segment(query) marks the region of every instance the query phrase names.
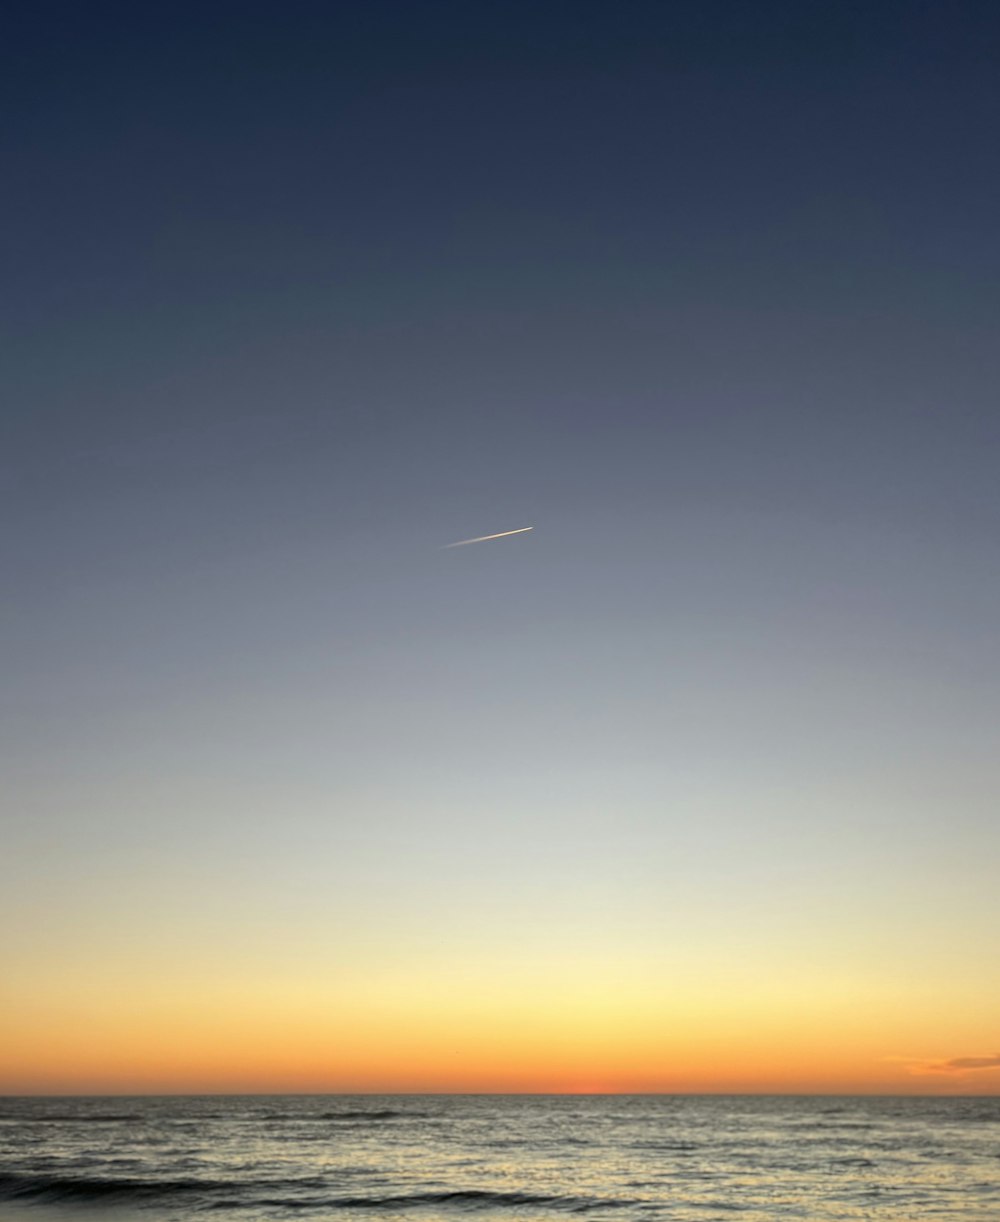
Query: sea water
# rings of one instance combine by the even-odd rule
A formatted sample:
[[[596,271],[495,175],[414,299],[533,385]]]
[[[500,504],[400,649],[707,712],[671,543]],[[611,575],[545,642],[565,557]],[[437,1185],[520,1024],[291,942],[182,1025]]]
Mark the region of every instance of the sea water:
[[[0,1098],[0,1220],[23,1222],[169,1222],[206,1217],[249,1222],[323,1218],[336,1222],[381,1219],[544,1220],[591,1214],[608,1222],[635,1219],[762,1222],[843,1220],[879,1222],[996,1222],[1000,1217],[1000,1098],[577,1096],[365,1096]]]

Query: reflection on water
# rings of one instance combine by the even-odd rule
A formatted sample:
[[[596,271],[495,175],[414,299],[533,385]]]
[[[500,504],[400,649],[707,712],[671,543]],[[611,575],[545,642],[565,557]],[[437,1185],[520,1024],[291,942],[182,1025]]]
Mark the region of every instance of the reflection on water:
[[[640,1217],[685,1220],[740,1216],[748,1222],[800,1219],[804,1222],[979,1222],[1000,1217],[1000,1099],[975,1099],[611,1096],[358,1096],[204,1097],[139,1099],[0,1099],[0,1218],[5,1222],[66,1222],[70,1218],[172,1222],[222,1212],[234,1222],[276,1222],[287,1218],[444,1220],[467,1214],[516,1222],[594,1213],[611,1222]]]

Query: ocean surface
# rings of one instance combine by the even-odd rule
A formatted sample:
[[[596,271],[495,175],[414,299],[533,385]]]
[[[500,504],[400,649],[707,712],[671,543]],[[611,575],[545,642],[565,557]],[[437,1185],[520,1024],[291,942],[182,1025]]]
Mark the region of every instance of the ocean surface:
[[[5,1222],[169,1222],[209,1216],[239,1222],[326,1219],[336,1222],[382,1219],[542,1221],[591,1215],[606,1222],[634,1219],[746,1222],[869,1220],[873,1222],[998,1222],[1000,1218],[1000,1098],[919,1098],[604,1096],[367,1096],[0,1098],[0,1218]]]

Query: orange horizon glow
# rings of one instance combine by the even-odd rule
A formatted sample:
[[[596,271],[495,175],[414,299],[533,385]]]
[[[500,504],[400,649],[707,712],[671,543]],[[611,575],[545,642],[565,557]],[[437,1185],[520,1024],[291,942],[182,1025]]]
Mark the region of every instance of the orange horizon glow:
[[[141,1007],[95,992],[84,1006],[68,997],[8,1022],[0,1058],[0,1094],[499,1093],[566,1094],[996,1094],[999,1074],[993,1068],[947,1071],[948,1052],[911,1022],[906,1044],[930,1053],[914,1057],[885,1051],[884,1029],[904,1025],[904,1016],[872,1010],[866,1022],[850,1021],[852,1005],[831,1006],[829,998],[781,1009],[781,999],[755,1008],[744,1001],[713,1010],[703,997],[678,993],[671,1004],[651,996],[602,996],[564,981],[567,996],[495,998],[496,1006],[435,1000],[434,990],[405,1004],[385,988],[353,997],[295,995],[294,989],[232,997],[208,990],[202,1001],[149,995]],[[987,1034],[966,1023],[960,1046],[985,1050]]]

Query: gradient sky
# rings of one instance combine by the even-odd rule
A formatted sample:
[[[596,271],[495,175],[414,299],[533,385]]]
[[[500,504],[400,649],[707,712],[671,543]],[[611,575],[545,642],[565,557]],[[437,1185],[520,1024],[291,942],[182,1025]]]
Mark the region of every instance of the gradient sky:
[[[998,849],[1000,216],[1000,19],[993,4],[764,2],[240,4],[15,4],[3,17],[1,484],[3,830],[0,864],[0,1090],[741,1090],[995,1092],[1000,1084]],[[531,525],[532,532],[456,550],[445,543]]]

